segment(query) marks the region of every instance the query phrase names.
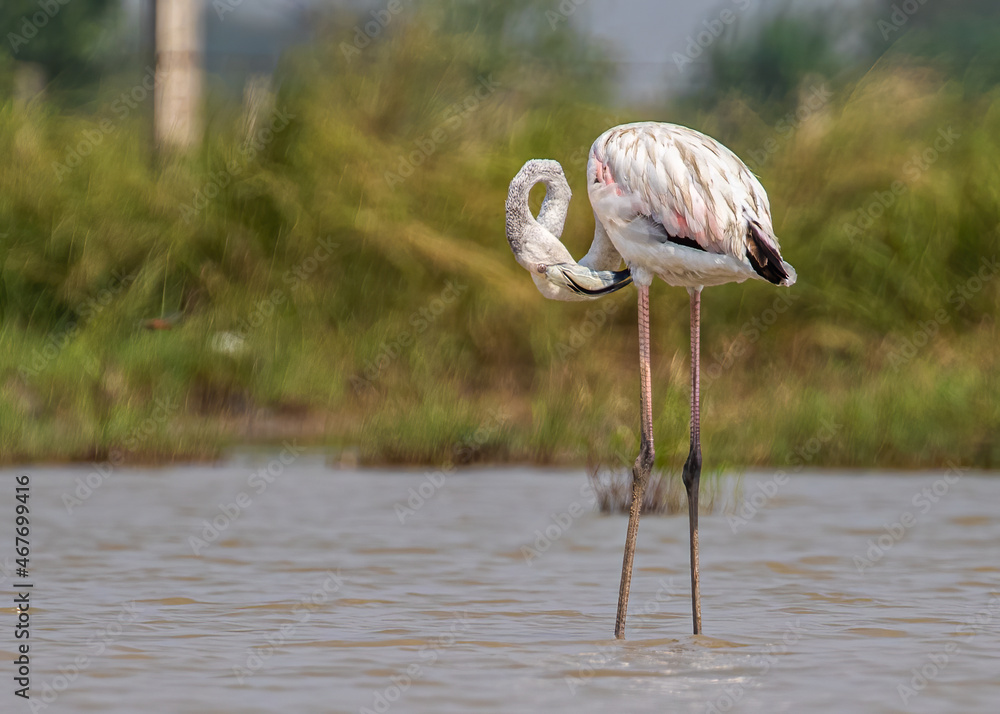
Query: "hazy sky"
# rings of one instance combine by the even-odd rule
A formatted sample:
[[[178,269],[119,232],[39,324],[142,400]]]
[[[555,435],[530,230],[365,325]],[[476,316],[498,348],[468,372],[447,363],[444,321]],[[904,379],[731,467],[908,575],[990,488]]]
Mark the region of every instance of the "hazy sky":
[[[571,22],[606,44],[618,61],[622,94],[631,100],[638,100],[684,87],[697,72],[691,65],[678,66],[674,53],[687,53],[690,42],[706,29],[705,21],[718,30],[724,18],[736,23],[752,25],[764,12],[782,7],[805,8],[822,6],[852,8],[875,0],[720,0],[716,2],[694,2],[690,0],[552,0],[540,4],[540,20],[546,27],[556,18],[556,22]],[[288,36],[291,25],[299,17],[298,8],[313,5],[384,8],[389,0],[241,0],[216,0],[235,7],[224,19],[237,18],[241,25],[255,25],[253,44],[265,53],[274,53],[280,50],[281,36]],[[234,50],[224,34],[215,33],[216,41],[225,43],[226,47],[209,47],[210,54],[227,53]],[[218,18],[211,0],[205,0],[207,17],[216,22]],[[150,0],[122,0],[134,11],[138,4]],[[420,0],[401,0],[404,7],[416,4]],[[572,12],[560,15],[560,7],[571,8]],[[224,22],[215,26],[223,30],[230,29]],[[269,32],[274,41],[266,41]]]
[[[703,34],[724,25],[724,19],[733,23],[752,24],[767,11],[786,6],[795,8],[836,7],[847,9],[872,0],[726,0],[709,3],[687,2],[680,0],[585,0],[574,14],[574,19],[593,36],[607,42],[621,62],[619,66],[624,92],[631,100],[681,88],[690,82],[695,71],[692,66],[674,57],[675,52],[685,56],[692,42],[707,41],[711,35]]]

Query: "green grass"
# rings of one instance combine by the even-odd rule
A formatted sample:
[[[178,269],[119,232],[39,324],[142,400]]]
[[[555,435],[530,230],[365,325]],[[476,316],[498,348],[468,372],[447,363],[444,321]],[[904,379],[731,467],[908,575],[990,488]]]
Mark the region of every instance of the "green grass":
[[[580,256],[594,230],[583,183],[586,149],[612,123],[642,118],[678,119],[666,110],[654,115],[607,109],[584,78],[567,79],[543,64],[529,77],[520,61],[498,58],[461,34],[434,34],[418,21],[389,34],[349,65],[337,49],[338,36],[287,61],[275,105],[294,118],[251,158],[245,157],[238,110],[214,106],[205,145],[190,158],[149,159],[139,116],[128,117],[59,182],[53,165],[105,117],[115,89],[84,114],[58,113],[47,104],[0,106],[0,460],[103,459],[123,448],[135,460],[211,458],[240,443],[301,442],[359,453],[364,461],[402,463],[494,461],[631,464],[636,449],[638,376],[633,291],[588,304],[546,302],[512,258],[503,233],[503,206],[509,180],[528,157],[551,157],[563,162],[576,195],[563,239]],[[969,95],[932,68],[886,60],[856,85],[843,86],[792,133],[779,133],[737,95],[684,119],[747,156],[773,138],[777,148],[757,170],[769,193],[783,252],[800,278],[787,295],[762,282],[711,289],[703,297],[704,464],[920,467],[956,462],[985,467],[1000,466],[997,331],[1000,272],[970,283],[984,262],[1000,258],[1000,93]],[[687,295],[661,284],[652,290],[654,410],[658,469],[682,464],[687,450]],[[925,169],[910,171],[906,163],[951,126],[960,136]],[[862,230],[847,230],[896,180],[905,186]],[[390,176],[439,129],[444,135],[401,182]],[[594,308],[605,310],[589,343],[574,347],[573,332],[595,322]],[[196,195],[215,181],[219,193],[191,216]],[[498,88],[473,104],[481,78],[491,76]],[[240,171],[223,185],[214,178],[235,160]],[[166,318],[172,330],[145,329],[154,318]],[[907,341],[930,335],[907,359]]]

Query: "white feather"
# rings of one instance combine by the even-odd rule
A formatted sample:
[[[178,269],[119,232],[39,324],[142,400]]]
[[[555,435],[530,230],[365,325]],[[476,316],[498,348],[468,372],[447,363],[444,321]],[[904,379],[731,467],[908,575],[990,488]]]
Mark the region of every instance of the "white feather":
[[[743,281],[748,278],[763,279],[753,268],[747,256],[749,241],[749,220],[756,221],[763,239],[780,255],[780,247],[774,233],[766,192],[752,173],[734,153],[710,137],[687,128],[669,124],[645,122],[614,127],[603,134],[593,143],[588,163],[588,190],[596,217],[606,231],[611,242],[632,270],[642,265],[672,285],[691,287]],[[672,243],[667,237],[693,240],[702,250]],[[796,277],[790,265],[781,261],[790,278],[782,284],[791,285]],[[638,219],[645,217],[664,231],[662,236]],[[598,166],[604,167],[603,181],[598,179]]]

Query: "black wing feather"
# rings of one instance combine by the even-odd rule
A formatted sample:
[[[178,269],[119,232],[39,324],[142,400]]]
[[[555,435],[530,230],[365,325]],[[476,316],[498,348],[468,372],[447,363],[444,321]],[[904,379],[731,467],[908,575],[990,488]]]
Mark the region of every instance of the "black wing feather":
[[[751,219],[748,223],[748,241],[746,256],[755,272],[765,279],[774,284],[779,284],[788,279],[789,276],[783,265],[781,257],[770,241],[766,239],[760,227]]]

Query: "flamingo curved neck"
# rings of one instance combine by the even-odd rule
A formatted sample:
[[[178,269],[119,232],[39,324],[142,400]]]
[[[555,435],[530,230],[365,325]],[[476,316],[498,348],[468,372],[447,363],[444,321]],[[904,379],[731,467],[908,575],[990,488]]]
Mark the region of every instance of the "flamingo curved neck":
[[[572,193],[561,167],[555,160],[533,160],[526,163],[511,182],[506,207],[506,235],[516,256],[523,251],[526,234],[532,232],[531,228],[539,227],[544,229],[554,237],[558,238],[561,234],[564,226]],[[546,194],[537,218],[532,214],[529,205],[529,195],[532,188],[539,183],[544,183],[546,187]]]

